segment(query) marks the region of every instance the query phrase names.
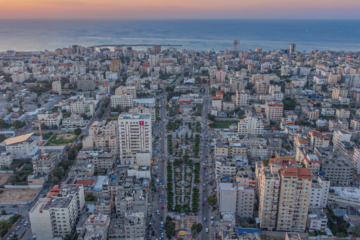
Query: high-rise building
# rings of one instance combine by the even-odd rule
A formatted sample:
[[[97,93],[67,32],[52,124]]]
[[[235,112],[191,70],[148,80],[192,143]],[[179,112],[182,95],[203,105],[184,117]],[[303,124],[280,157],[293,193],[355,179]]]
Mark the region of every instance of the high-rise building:
[[[120,72],[121,68],[121,61],[117,60],[116,61],[115,59],[111,61],[110,64],[110,71],[115,72]]]
[[[156,53],[160,53],[161,51],[161,46],[160,45],[156,45],[155,47],[154,45],[154,52]]]
[[[120,153],[120,157],[122,164],[134,164],[136,157],[136,153],[142,151],[147,151],[152,152],[152,127],[151,118],[150,114],[128,113],[123,113],[119,115],[118,121],[119,131]]]
[[[238,123],[238,131],[239,135],[262,135],[263,133],[264,128],[263,123],[261,119],[254,117],[248,116],[245,118],[241,119]]]
[[[312,176],[307,168],[299,168],[282,160],[280,162],[272,161],[268,167],[263,166],[261,162],[257,163],[256,167],[257,167],[256,173],[258,177],[259,199],[259,212],[260,228],[264,230],[269,230],[302,232],[305,231],[311,192],[312,182]]]
[[[293,43],[290,45],[290,52],[289,50],[290,54],[291,54],[295,52],[296,50],[296,45],[297,44]]]
[[[238,39],[236,39],[237,40],[234,40],[233,45],[233,49],[236,53],[237,52],[239,51],[240,43]]]
[[[250,94],[248,90],[242,90],[240,91],[236,91],[236,96],[235,94],[236,99],[235,102],[236,106],[248,106],[249,104]]]
[[[283,103],[281,102],[274,102],[267,101],[266,103],[265,110],[266,118],[269,120],[281,120],[281,119],[283,116]]]
[[[225,82],[225,79],[226,71],[222,69],[218,69],[216,72],[216,80],[217,84],[219,82]]]

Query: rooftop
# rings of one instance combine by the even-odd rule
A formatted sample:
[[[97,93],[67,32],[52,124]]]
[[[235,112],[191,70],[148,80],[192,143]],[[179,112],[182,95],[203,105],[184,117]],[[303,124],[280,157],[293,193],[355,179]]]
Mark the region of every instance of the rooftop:
[[[9,138],[3,141],[6,145],[10,145],[26,141],[27,140],[35,133],[33,132],[31,133],[30,133],[23,135],[11,138]]]

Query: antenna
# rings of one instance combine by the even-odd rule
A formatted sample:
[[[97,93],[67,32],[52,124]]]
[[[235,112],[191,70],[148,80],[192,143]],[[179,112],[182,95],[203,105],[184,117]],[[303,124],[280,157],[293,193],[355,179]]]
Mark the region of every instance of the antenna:
[[[40,120],[38,120],[38,124],[39,132],[41,147],[41,156],[43,160],[46,160],[46,157],[44,147],[44,143],[43,141],[41,127]]]

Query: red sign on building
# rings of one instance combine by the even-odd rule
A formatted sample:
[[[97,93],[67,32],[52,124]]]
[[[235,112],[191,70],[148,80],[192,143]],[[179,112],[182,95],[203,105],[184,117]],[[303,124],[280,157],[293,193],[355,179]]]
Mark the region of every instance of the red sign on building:
[[[139,125],[144,125],[144,121],[139,121]]]

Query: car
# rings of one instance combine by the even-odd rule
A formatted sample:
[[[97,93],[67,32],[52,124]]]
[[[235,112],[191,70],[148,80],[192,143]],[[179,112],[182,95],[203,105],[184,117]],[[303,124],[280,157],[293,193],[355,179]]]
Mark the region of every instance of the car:
[[[164,233],[161,233],[161,237],[164,238]]]
[[[160,213],[158,209],[157,211],[157,215],[161,214]]]
[[[213,218],[215,217],[211,216],[211,220],[215,219]]]
[[[161,197],[159,200],[160,204],[162,201]]]
[[[205,231],[206,231],[207,234],[209,231],[207,227]]]
[[[162,228],[160,228],[160,233],[162,233]]]
[[[211,221],[211,225],[214,226],[214,221]]]
[[[164,209],[164,206],[162,205],[161,209]]]
[[[206,222],[206,218],[204,218],[203,221]]]
[[[206,198],[204,198],[204,202],[206,202]]]
[[[160,226],[163,227],[163,221],[161,221]]]

